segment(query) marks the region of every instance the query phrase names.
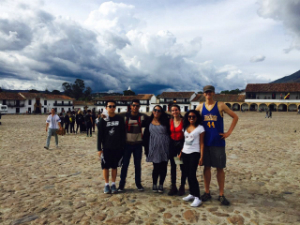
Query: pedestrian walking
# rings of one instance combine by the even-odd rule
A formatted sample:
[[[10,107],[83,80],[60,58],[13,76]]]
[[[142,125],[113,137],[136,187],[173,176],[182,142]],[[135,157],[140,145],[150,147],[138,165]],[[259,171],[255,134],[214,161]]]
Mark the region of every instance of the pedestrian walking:
[[[46,146],[45,144],[44,148],[48,150],[50,145],[51,136],[53,135],[55,136],[56,148],[58,148],[58,136],[56,132],[59,128],[61,131],[62,127],[60,121],[61,123],[61,121],[59,117],[56,113],[54,108],[51,109],[51,114],[47,117],[46,124],[46,131],[48,135],[47,136]]]

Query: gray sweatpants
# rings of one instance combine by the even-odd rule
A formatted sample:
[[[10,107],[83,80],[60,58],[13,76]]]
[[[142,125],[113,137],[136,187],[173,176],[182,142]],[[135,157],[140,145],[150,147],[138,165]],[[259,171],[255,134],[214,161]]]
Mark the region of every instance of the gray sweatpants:
[[[58,146],[58,134],[57,136],[56,131],[59,129],[54,129],[48,128],[48,134],[47,138],[46,147],[49,148],[51,137],[53,134],[55,137],[56,146]]]

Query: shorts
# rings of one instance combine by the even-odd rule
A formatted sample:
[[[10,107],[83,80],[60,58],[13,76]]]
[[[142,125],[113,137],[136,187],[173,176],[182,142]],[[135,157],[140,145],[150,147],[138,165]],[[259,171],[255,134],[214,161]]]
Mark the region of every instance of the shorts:
[[[203,165],[208,167],[221,168],[225,168],[226,166],[226,158],[225,145],[224,147],[212,146],[205,146],[204,148]]]
[[[122,151],[110,150],[103,150],[103,152],[101,156],[101,165],[102,169],[116,169],[117,167],[121,167],[123,163],[123,156]]]

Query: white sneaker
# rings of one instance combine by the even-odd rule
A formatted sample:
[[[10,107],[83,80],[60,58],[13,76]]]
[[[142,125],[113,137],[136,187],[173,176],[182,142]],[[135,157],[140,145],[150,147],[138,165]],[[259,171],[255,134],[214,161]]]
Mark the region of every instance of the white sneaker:
[[[193,203],[190,205],[193,207],[197,207],[201,205],[202,203],[202,201],[197,197],[195,197]]]
[[[190,194],[182,199],[185,201],[190,201],[195,199],[196,198],[192,195]]]

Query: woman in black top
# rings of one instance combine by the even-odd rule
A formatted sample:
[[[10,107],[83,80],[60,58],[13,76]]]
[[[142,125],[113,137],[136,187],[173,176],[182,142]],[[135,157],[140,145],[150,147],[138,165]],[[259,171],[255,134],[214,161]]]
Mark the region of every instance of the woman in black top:
[[[79,110],[76,115],[76,135],[78,131],[78,129],[79,129],[81,133],[81,125],[83,121],[83,117],[81,111],[82,110]]]
[[[70,116],[70,112],[68,112],[65,116],[64,121],[65,123],[65,127],[66,133],[69,133],[69,129],[70,119],[69,121]]]

